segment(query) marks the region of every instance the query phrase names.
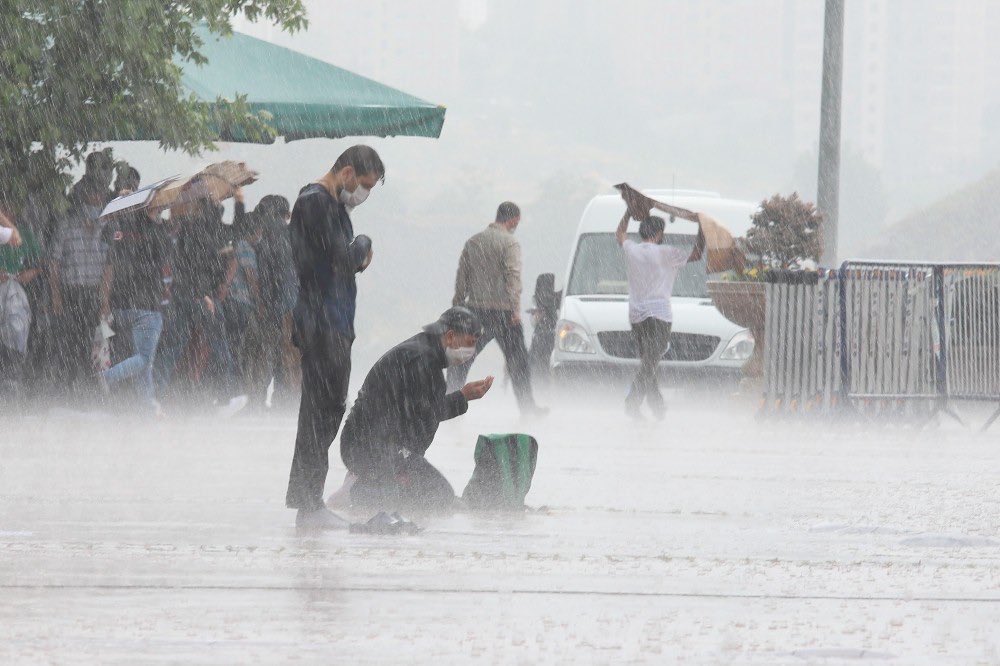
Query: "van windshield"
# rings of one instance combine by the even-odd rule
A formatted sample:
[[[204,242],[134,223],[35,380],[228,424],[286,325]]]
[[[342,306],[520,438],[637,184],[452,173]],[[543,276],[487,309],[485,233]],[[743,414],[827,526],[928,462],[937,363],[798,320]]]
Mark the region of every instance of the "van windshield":
[[[566,295],[628,295],[628,288],[624,252],[618,244],[613,233],[588,233],[581,236],[575,256]],[[687,264],[679,272],[673,288],[673,297],[707,297],[706,284],[706,266],[704,260]],[[683,248],[690,253],[696,236],[687,234],[666,234],[664,243]],[[638,234],[628,234],[631,239],[639,241]]]

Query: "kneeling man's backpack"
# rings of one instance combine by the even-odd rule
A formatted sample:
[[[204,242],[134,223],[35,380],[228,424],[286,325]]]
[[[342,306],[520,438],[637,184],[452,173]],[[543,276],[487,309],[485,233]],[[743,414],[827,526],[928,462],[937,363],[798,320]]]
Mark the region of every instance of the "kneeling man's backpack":
[[[538,445],[536,440],[527,434],[505,434],[480,435],[475,448],[475,470],[462,495],[464,501],[474,510],[523,510],[525,498],[530,488],[536,465]]]

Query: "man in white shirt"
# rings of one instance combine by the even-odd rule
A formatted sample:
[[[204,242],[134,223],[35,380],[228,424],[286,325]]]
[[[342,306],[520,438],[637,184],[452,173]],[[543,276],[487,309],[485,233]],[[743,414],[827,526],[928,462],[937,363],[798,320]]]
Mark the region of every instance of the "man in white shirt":
[[[640,243],[628,238],[627,231],[630,215],[626,212],[617,228],[616,237],[625,254],[629,291],[629,318],[636,342],[641,365],[626,399],[626,413],[635,418],[641,418],[641,404],[646,400],[655,417],[661,420],[665,413],[665,405],[658,384],[657,371],[658,363],[667,349],[672,323],[671,294],[678,271],[688,262],[700,260],[705,246],[705,238],[700,226],[693,250],[689,253],[684,249],[663,244],[665,222],[661,217],[651,216],[641,222],[639,229]]]

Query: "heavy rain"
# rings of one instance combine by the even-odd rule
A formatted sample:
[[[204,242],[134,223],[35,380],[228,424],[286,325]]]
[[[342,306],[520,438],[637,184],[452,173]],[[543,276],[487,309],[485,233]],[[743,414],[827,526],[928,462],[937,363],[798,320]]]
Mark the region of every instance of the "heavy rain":
[[[0,659],[5,663],[815,663],[1000,664],[1000,212],[1000,5],[990,0],[537,0],[180,0],[16,0],[0,4],[0,581]]]

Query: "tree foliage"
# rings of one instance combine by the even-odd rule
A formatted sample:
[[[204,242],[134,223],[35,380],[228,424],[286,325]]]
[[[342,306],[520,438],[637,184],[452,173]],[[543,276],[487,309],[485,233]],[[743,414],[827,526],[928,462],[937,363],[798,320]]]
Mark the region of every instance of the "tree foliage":
[[[83,157],[90,142],[138,136],[157,138],[164,149],[180,149],[192,155],[213,147],[213,141],[234,133],[259,141],[275,136],[266,116],[250,113],[243,97],[211,104],[197,99],[182,87],[180,63],[204,64],[197,27],[203,25],[213,33],[230,34],[234,17],[242,16],[251,21],[267,20],[291,32],[306,26],[303,0],[45,0],[0,0],[0,115],[0,189],[12,205],[24,201],[30,192],[55,197],[66,188],[66,170]]]
[[[745,250],[747,254],[753,257],[760,267],[781,269],[800,268],[805,260],[817,261],[822,251],[822,237],[821,232],[822,216],[813,203],[803,201],[796,192],[786,197],[776,194],[769,199],[762,201],[760,208],[751,218],[752,228],[747,232]]]

